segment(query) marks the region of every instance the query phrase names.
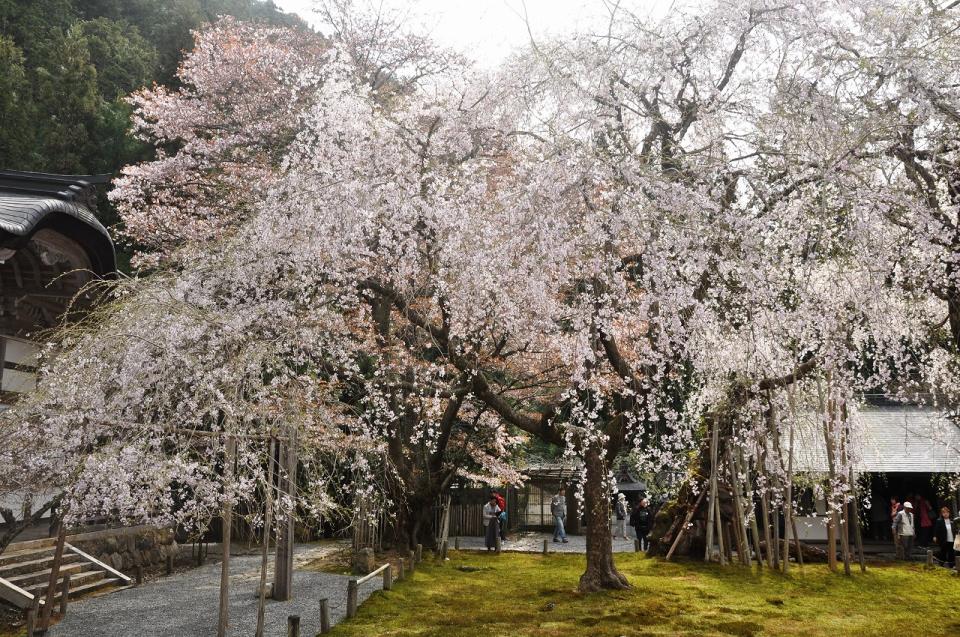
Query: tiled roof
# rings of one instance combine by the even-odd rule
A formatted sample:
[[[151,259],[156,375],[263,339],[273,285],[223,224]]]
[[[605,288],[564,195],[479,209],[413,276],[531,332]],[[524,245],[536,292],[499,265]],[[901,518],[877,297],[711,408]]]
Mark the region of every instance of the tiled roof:
[[[857,423],[851,434],[850,448],[856,470],[868,472],[960,472],[960,426],[939,410],[910,406],[864,407],[856,416]],[[795,433],[794,470],[801,472],[826,472],[828,468],[823,426],[814,413],[799,414]],[[781,430],[782,451],[786,454],[789,440],[789,422],[785,421]]]
[[[49,215],[57,212],[65,214],[82,221],[109,239],[108,232],[90,211],[86,207],[73,202],[38,195],[4,192],[0,184],[0,229],[16,236],[25,236],[31,233],[38,224]]]

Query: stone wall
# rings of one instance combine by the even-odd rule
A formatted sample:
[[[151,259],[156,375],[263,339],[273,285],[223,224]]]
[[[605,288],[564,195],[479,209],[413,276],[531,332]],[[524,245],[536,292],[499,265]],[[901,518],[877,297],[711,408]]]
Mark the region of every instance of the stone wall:
[[[81,550],[119,571],[131,576],[137,566],[149,567],[165,564],[167,554],[172,554],[176,562],[178,547],[172,530],[143,526],[120,529],[110,529],[69,537],[67,541]]]

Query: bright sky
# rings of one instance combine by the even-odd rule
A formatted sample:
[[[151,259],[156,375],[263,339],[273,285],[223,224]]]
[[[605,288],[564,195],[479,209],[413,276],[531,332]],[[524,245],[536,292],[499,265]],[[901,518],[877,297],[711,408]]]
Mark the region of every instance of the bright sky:
[[[609,14],[607,7],[616,0],[382,0],[385,8],[409,12],[411,25],[423,24],[430,31],[439,43],[461,50],[485,66],[493,66],[502,60],[512,49],[525,43],[529,38],[524,18],[527,14],[535,36],[588,29],[591,25],[602,23]],[[661,14],[673,4],[674,0],[621,0],[620,4],[638,14]],[[273,0],[284,11],[297,13],[313,24],[317,23],[310,10],[314,0]],[[379,4],[381,0],[366,0],[372,4]]]

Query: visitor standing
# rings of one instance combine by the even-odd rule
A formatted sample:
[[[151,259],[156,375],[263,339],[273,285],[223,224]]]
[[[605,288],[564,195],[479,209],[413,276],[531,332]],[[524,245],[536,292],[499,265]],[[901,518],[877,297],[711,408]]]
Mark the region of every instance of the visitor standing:
[[[876,501],[871,508],[871,534],[874,540],[881,541],[888,539],[889,525],[892,520],[887,509],[882,503],[882,501]]]
[[[891,525],[891,532],[894,544],[895,552],[897,559],[902,559],[902,551],[899,542],[899,538],[895,531],[893,526],[897,515],[900,511],[902,507],[897,497],[895,496],[890,498],[890,513],[889,518]]]
[[[915,533],[915,528],[913,510],[912,504],[908,501],[903,503],[903,510],[897,513],[892,526],[893,533],[899,540],[898,558],[909,561],[911,557]]]
[[[955,535],[952,523],[950,519],[950,509],[945,506],[940,509],[940,516],[937,520],[933,528],[933,541],[939,544],[940,548],[940,559],[948,568],[953,568],[955,563],[955,552],[954,547]]]
[[[491,494],[489,501],[483,506],[483,523],[485,527],[485,544],[488,551],[495,549],[497,537],[499,532],[499,516],[500,510],[495,495]]]
[[[647,536],[650,530],[651,514],[649,506],[649,500],[646,498],[642,498],[633,511],[630,518],[630,524],[634,528],[637,538],[640,543],[640,549],[645,551],[649,549],[649,543]]]
[[[629,511],[625,494],[619,493],[614,507],[615,523],[612,537],[616,538],[618,532],[621,538],[625,540],[629,539],[626,532],[626,528]]]
[[[565,531],[565,521],[567,513],[567,508],[565,496],[565,490],[562,485],[550,501],[551,513],[554,519],[555,524],[553,541],[557,542],[568,543]]]
[[[929,546],[931,541],[933,528],[933,512],[931,504],[921,495],[918,495],[915,504],[915,517],[917,518],[918,526],[917,541],[918,545],[925,548]]]
[[[505,498],[497,491],[494,491],[493,494],[497,501],[497,504],[500,510],[498,518],[500,536],[502,541],[507,541],[506,534],[507,510]]]

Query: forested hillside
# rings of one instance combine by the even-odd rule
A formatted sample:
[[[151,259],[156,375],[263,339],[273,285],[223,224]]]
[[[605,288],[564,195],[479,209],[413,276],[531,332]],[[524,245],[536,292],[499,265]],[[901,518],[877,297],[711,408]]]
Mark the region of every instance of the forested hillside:
[[[114,173],[123,165],[147,158],[152,149],[128,136],[130,107],[123,99],[133,90],[152,83],[171,84],[183,50],[192,47],[191,30],[222,15],[289,24],[300,22],[297,17],[282,13],[271,3],[258,0],[0,0],[0,168],[66,173]],[[108,224],[114,220],[112,211],[101,205],[101,215]]]

